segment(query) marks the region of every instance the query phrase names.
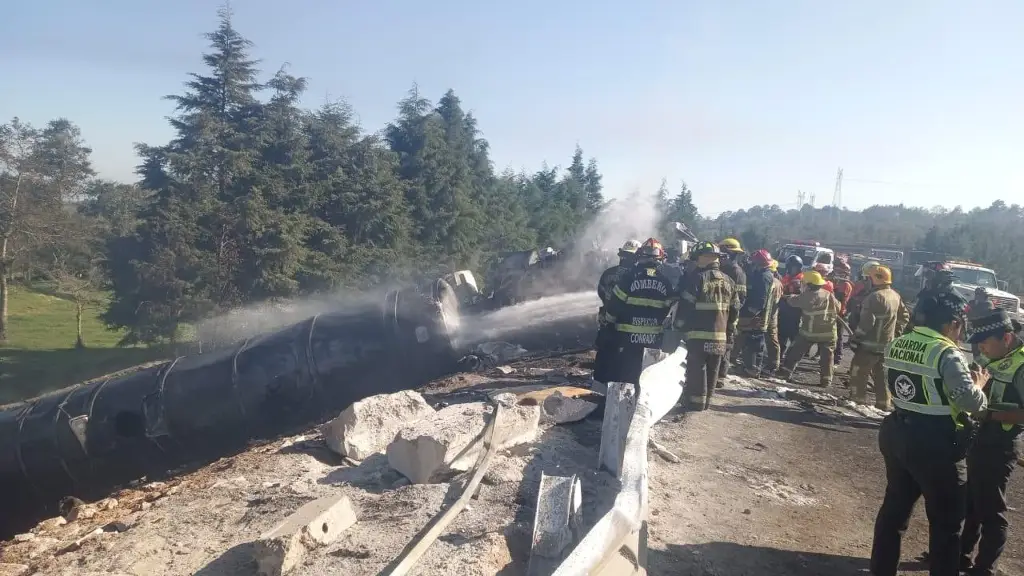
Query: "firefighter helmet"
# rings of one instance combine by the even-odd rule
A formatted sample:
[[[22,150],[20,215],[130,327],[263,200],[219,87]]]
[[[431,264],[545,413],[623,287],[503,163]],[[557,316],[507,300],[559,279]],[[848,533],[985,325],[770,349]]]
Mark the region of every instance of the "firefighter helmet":
[[[634,239],[630,239],[625,242],[621,248],[620,252],[636,253],[641,246],[641,244],[638,240]]]
[[[750,258],[751,263],[761,268],[767,268],[773,260],[769,252],[763,248],[753,253]]]
[[[718,247],[718,246],[711,242],[706,241],[695,244],[690,253],[690,260],[697,260],[700,256],[713,255],[719,255],[721,252]]]
[[[849,263],[845,257],[840,257],[835,261],[834,268],[835,272],[844,274],[848,274],[851,270]]]
[[[666,253],[661,243],[656,238],[649,238],[643,243],[637,251],[638,257],[645,260],[654,260],[661,261],[665,259]]]
[[[822,274],[815,270],[811,270],[803,273],[802,282],[807,285],[819,287],[825,286],[826,282]]]
[[[869,275],[873,286],[891,285],[893,280],[891,270],[886,266],[879,265],[870,270]]]
[[[786,261],[786,268],[796,265],[802,268],[803,264],[803,261],[801,257],[797,255],[790,255]]]
[[[744,251],[741,246],[740,242],[736,239],[731,237],[723,240],[719,243],[718,247],[722,252],[731,253],[743,253]]]

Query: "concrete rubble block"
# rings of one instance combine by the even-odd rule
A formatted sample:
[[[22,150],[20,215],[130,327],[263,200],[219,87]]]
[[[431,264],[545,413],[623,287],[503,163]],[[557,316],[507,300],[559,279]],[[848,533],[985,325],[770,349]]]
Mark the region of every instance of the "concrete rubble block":
[[[67,520],[62,516],[58,516],[41,521],[37,526],[37,531],[40,532],[50,531],[65,525],[67,524]]]
[[[30,569],[28,565],[12,563],[0,563],[0,576],[22,576],[28,574]]]
[[[77,520],[85,520],[93,518],[98,512],[98,507],[95,505],[81,505],[75,507],[68,513],[67,520],[69,522],[74,522]]]
[[[354,403],[343,411],[338,417],[323,426],[322,431],[329,449],[339,454],[358,460],[363,460],[374,454],[383,452],[402,427],[433,415],[435,411],[418,392],[406,390],[390,394],[376,395]]]
[[[302,563],[306,550],[330,544],[357,521],[356,513],[349,498],[343,494],[339,494],[314,500],[302,506],[280,524],[260,537],[253,545],[253,553],[259,576],[278,576],[286,574]]]
[[[542,409],[542,420],[556,424],[564,424],[582,420],[595,411],[599,404],[584,399],[567,396],[557,391],[544,399]]]
[[[470,470],[474,465],[483,447],[481,436],[492,409],[484,403],[466,403],[446,407],[437,411],[428,418],[410,424],[400,430],[387,449],[388,464],[415,484],[442,482],[454,473]],[[539,406],[521,406],[516,403],[517,398],[511,394],[498,394],[494,398],[509,407],[502,411],[503,417],[496,424],[495,436],[497,448],[505,448],[531,441],[537,436],[540,413]]]
[[[496,423],[495,441],[499,450],[531,442],[536,439],[538,433],[541,414],[541,406],[520,404],[517,396],[513,394],[498,394],[493,397],[494,401],[502,404],[504,408],[502,411],[500,420]]]
[[[554,569],[582,539],[582,488],[580,480],[574,475],[569,477],[551,476],[542,473],[535,514],[531,549],[527,572],[527,576],[537,576],[550,574]]]

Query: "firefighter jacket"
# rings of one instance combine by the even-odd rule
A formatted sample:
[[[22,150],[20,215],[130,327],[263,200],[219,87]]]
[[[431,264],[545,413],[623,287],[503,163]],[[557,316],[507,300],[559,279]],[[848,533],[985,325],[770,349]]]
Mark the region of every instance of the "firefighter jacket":
[[[1024,408],[1024,343],[1018,341],[1015,349],[1002,358],[990,361],[985,365],[991,376],[985,390],[990,405],[1002,403],[1015,405],[1019,409]],[[1024,427],[1010,423],[1002,423],[1001,427],[1005,431],[1017,434],[1024,431]]]
[[[799,332],[800,336],[811,342],[835,342],[837,338],[837,320],[839,309],[839,305],[832,293],[823,289],[810,289],[800,294],[786,297],[788,304],[801,311],[801,318]]]
[[[746,302],[748,291],[748,281],[747,274],[739,264],[733,258],[723,258],[721,262],[721,271],[729,277],[733,281],[741,306]]]
[[[855,331],[859,323],[860,316],[861,304],[870,292],[871,288],[870,281],[866,280],[862,280],[855,283],[850,297],[845,308],[848,315],[850,328]]]
[[[618,281],[619,277],[627,268],[621,265],[616,265],[605,270],[600,276],[597,288],[597,292],[602,304],[606,304],[611,296],[614,288]]]
[[[803,273],[801,272],[794,275],[787,274],[783,276],[781,281],[783,285],[784,295],[792,295],[799,294],[801,290],[801,285],[803,277]]]
[[[903,304],[900,295],[889,286],[881,286],[868,294],[861,303],[859,317],[853,338],[858,350],[862,350],[882,354],[885,348],[897,335],[902,334],[909,321],[909,313]]]
[[[740,306],[738,294],[732,281],[720,268],[717,262],[705,268],[693,271],[684,276],[680,288],[680,300],[676,315],[676,328],[682,331],[684,339],[688,341],[702,341],[721,344],[723,354],[725,343],[733,341],[733,333]]]
[[[847,306],[854,290],[853,283],[847,278],[834,275],[832,280],[834,287],[833,293],[841,305],[840,316],[845,316],[847,312]]]
[[[766,332],[773,333],[778,331],[779,309],[783,293],[783,285],[779,278],[773,275],[771,291],[769,297],[769,301],[772,305],[767,317]]]
[[[893,397],[893,403],[896,409],[925,415],[952,418],[952,425],[959,428],[958,412],[976,412],[985,408],[987,403],[985,396],[973,383],[966,360],[955,343],[936,331],[925,327],[920,327],[893,340],[885,350],[883,362],[886,374],[887,386]]]
[[[660,347],[665,320],[671,308],[677,300],[677,296],[671,290],[671,281],[664,272],[661,265],[652,263],[639,263],[621,274],[617,283],[612,290],[612,295],[606,305],[606,320],[613,324],[616,332],[620,335],[622,344],[629,344],[652,348]]]
[[[773,283],[773,276],[767,268],[753,271],[748,278],[747,299],[740,309],[738,327],[741,331],[751,331],[760,332],[766,330],[769,317],[777,306],[778,302],[771,302],[771,291]]]

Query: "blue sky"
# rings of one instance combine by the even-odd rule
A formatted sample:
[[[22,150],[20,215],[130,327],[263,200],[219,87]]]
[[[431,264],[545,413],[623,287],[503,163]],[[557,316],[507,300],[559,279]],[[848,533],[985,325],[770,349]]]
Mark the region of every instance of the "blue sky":
[[[235,26],[252,41],[268,75],[287,62],[292,73],[311,78],[306,104],[315,107],[327,97],[344,97],[354,106],[365,130],[378,130],[395,116],[395,105],[415,80],[435,100],[451,86],[478,118],[497,168],[537,169],[543,161],[564,165],[577,142],[599,161],[609,196],[657,187],[662,177],[687,181],[702,212],[709,214],[765,203],[794,206],[798,189],[815,194],[818,205],[831,203],[836,167],[844,167],[843,205],[856,209],[881,202],[969,207],[1024,200],[1021,161],[1024,156],[1024,2],[1017,0],[775,0],[635,1],[527,0],[497,3],[463,0],[347,2],[319,0],[234,0]],[[6,3],[0,23],[0,120],[17,115],[36,124],[64,115],[80,125],[94,152],[94,164],[103,177],[133,180],[133,142],[164,143],[172,136],[164,118],[174,110],[160,96],[179,92],[188,72],[202,71],[203,33],[215,29],[218,1],[34,0]]]

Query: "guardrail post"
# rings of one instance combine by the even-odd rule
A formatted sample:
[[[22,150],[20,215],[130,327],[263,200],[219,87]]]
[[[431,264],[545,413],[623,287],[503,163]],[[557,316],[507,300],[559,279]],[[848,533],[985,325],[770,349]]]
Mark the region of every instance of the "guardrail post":
[[[634,384],[614,382],[609,382],[605,398],[605,408],[603,418],[599,456],[598,468],[607,470],[616,478],[620,477],[624,455],[626,438],[636,405],[636,398]]]

